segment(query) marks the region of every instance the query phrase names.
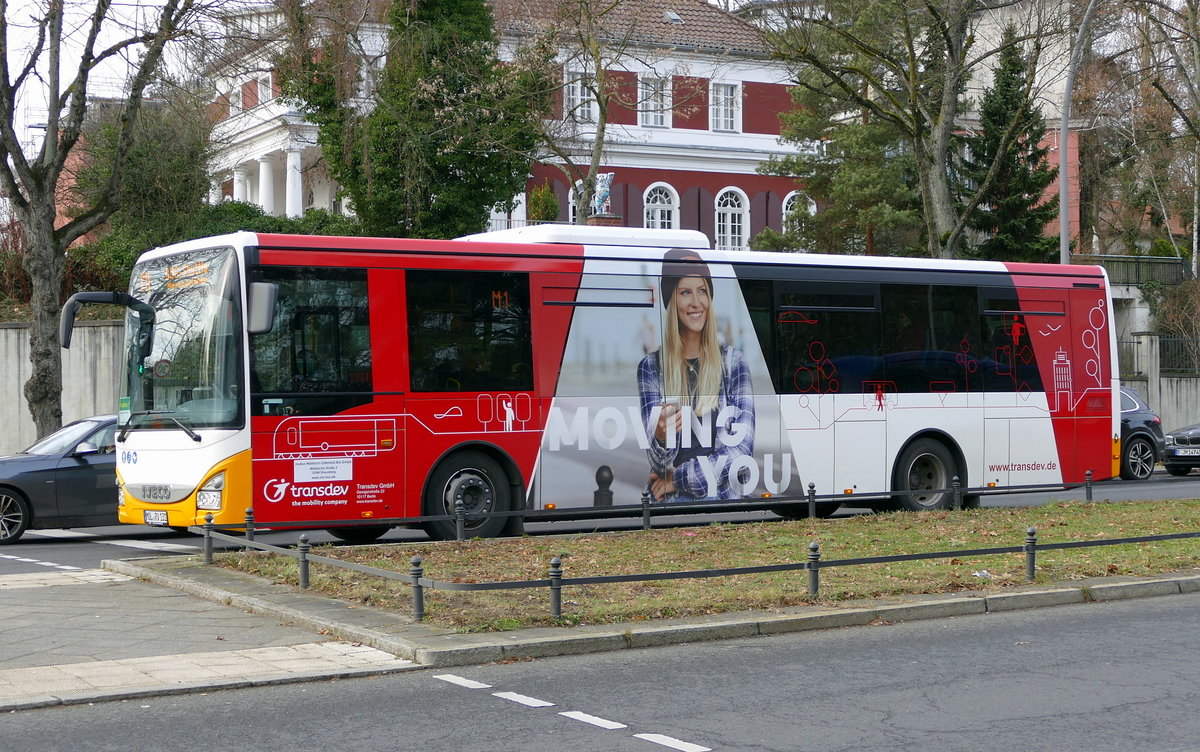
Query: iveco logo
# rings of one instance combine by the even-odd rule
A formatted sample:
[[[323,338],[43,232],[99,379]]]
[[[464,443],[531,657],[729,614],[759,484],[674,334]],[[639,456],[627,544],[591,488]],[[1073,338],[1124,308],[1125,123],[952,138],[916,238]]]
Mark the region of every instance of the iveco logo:
[[[274,503],[281,501],[290,485],[290,482],[282,479],[273,479],[266,482],[263,491],[264,495],[269,502]]]

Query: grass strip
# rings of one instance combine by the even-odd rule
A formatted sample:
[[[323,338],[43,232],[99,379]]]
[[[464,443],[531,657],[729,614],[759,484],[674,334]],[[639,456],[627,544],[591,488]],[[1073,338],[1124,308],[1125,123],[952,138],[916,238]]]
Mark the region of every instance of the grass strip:
[[[552,556],[560,556],[566,578],[759,566],[806,561],[810,542],[819,542],[823,560],[1022,545],[1028,527],[1035,527],[1042,544],[1200,531],[1200,499],[1164,501],[1107,503],[1061,502],[1040,507],[878,514],[828,520],[776,521],[637,531],[458,542],[402,543],[361,546],[316,546],[312,553],[406,573],[413,555],[422,557],[427,577],[448,582],[490,582],[544,579]],[[805,605],[831,606],[853,600],[911,594],[990,590],[1026,584],[1023,553],[883,563],[822,570],[820,598],[808,598],[806,571],[699,579],[564,587],[562,619],[551,619],[548,589],[460,593],[426,590],[426,621],[464,631],[501,631],[528,627],[615,623]],[[1037,581],[1043,583],[1119,575],[1144,576],[1200,567],[1200,539],[1039,551]],[[309,571],[312,592],[406,614],[411,612],[411,590],[406,583],[316,564]],[[298,564],[294,558],[259,552],[218,554],[217,564],[297,586]]]

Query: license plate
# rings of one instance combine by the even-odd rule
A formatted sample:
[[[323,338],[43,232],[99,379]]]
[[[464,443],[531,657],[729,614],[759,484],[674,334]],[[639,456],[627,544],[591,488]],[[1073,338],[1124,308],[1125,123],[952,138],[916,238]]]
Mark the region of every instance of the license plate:
[[[163,510],[144,510],[144,522],[146,525],[159,526],[168,526],[168,520],[167,512]]]
[[[1175,456],[1200,456],[1200,448],[1182,448],[1174,450]]]

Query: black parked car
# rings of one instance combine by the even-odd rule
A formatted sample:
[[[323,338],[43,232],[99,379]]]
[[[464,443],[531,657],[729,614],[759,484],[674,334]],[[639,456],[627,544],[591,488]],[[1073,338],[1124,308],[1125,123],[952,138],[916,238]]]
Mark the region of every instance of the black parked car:
[[[14,543],[27,529],[118,525],[115,462],[115,441],[116,415],[102,415],[76,421],[50,434],[16,455],[0,458],[0,545]]]
[[[1164,466],[1168,473],[1177,476],[1187,475],[1192,469],[1200,467],[1200,424],[1194,424],[1172,431],[1166,435],[1166,450],[1163,461]]]
[[[1121,387],[1121,437],[1122,441],[1120,471],[1120,478],[1128,480],[1141,480],[1150,477],[1155,464],[1166,456],[1165,441],[1159,417],[1136,392],[1129,388]]]

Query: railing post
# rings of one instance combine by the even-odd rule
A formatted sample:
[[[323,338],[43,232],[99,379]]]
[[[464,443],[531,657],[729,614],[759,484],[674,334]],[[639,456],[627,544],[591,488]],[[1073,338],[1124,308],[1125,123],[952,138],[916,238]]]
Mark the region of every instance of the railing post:
[[[563,570],[561,566],[561,560],[558,556],[554,556],[550,561],[549,575],[550,585],[551,614],[553,619],[561,619],[561,582],[563,574]]]
[[[245,511],[245,532],[244,536],[247,541],[253,542],[255,539],[254,516],[253,507],[247,507]],[[246,547],[246,551],[250,551],[252,547]]]
[[[820,580],[819,576],[820,562],[821,557],[819,544],[816,540],[810,543],[809,550],[807,557],[808,565],[808,597],[813,598],[818,597]]]
[[[952,509],[957,511],[963,509],[963,497],[960,478],[957,475],[952,478],[951,483],[953,496],[952,505]]]
[[[642,509],[642,530],[648,530],[651,528],[650,517],[650,493],[648,490],[644,490],[641,497]]]
[[[465,505],[461,497],[455,499],[455,513],[456,535],[456,540],[461,542],[465,540]]]
[[[422,560],[420,556],[413,556],[410,562],[411,566],[409,574],[412,588],[413,616],[414,621],[419,622],[423,621],[425,614],[423,587],[419,581],[423,577],[424,571],[422,564]]]
[[[204,535],[204,564],[213,564],[213,540],[211,535],[213,528],[213,517],[212,513],[205,514]]]
[[[1089,468],[1085,473],[1085,499],[1089,502],[1093,501],[1093,471]]]
[[[1025,578],[1027,582],[1033,582],[1036,578],[1036,558],[1037,532],[1035,527],[1028,527],[1024,548],[1026,561],[1025,566]]]
[[[298,553],[299,585],[300,590],[309,588],[309,569],[310,563],[308,559],[308,553],[311,547],[307,533],[302,533],[299,538],[297,549]]]
[[[815,483],[811,481],[808,485],[807,493],[808,505],[808,516],[810,520],[815,520],[817,516],[816,507],[816,500]]]

